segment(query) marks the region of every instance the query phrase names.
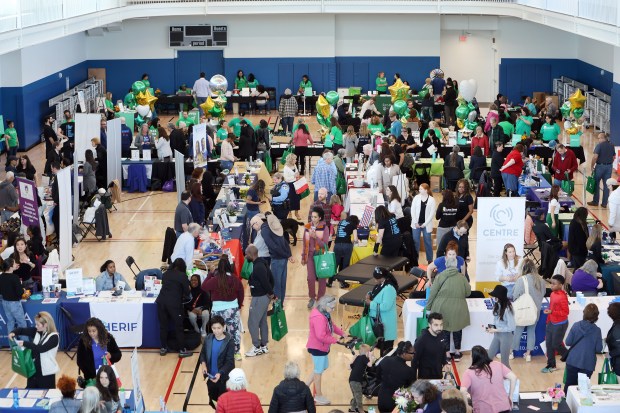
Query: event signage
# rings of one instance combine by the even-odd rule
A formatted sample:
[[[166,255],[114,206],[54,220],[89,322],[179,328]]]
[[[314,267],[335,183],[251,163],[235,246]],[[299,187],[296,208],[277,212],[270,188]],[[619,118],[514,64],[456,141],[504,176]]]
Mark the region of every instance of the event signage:
[[[38,210],[38,205],[36,195],[36,186],[34,182],[25,178],[18,177],[16,178],[18,185],[20,213],[23,225],[28,226],[34,225],[38,227],[40,224]]]
[[[137,348],[134,348],[131,357],[131,366],[132,378],[133,392],[135,408],[135,413],[143,413],[145,409],[145,405],[141,388],[138,357]]]
[[[517,255],[523,256],[524,234],[525,198],[521,197],[498,198],[492,197],[481,197],[477,199],[478,204],[477,215],[478,219],[477,224],[476,273],[476,289],[488,293],[498,284],[495,274],[496,263],[501,259],[504,245],[509,243],[515,246]]]
[[[194,151],[194,162],[196,167],[205,165],[208,159],[208,149],[206,139],[206,124],[197,124],[199,125],[194,125],[192,134],[193,138],[193,142],[192,143]]]
[[[91,317],[99,318],[103,323],[108,331],[113,334],[119,347],[139,347],[142,345],[143,327],[143,304],[140,302],[90,302],[90,313]]]

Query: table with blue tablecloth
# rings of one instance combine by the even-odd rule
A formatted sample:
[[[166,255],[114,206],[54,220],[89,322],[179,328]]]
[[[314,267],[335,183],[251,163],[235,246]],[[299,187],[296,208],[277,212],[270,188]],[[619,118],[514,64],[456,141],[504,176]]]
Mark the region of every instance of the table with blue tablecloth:
[[[161,161],[157,159],[145,160],[139,160],[123,159],[121,161],[122,183],[123,189],[134,189],[131,191],[144,192],[151,187],[152,180],[156,179],[160,181],[162,185],[167,181],[175,178],[176,176],[174,161]],[[184,167],[186,179],[189,179],[194,168],[193,162],[185,162]]]
[[[539,188],[551,188],[551,184],[542,176],[537,176],[536,179],[528,180],[526,175],[520,175],[518,182],[518,192],[520,196],[528,195],[527,194],[530,188],[534,189]],[[532,185],[535,181],[536,185]]]
[[[64,330],[64,317],[61,316],[60,303],[66,300],[66,294],[62,292],[62,298],[59,298],[57,302],[45,304],[40,300],[36,300],[30,299],[26,300],[22,300],[22,306],[24,310],[26,318],[27,327],[34,327],[36,314],[42,311],[49,312],[52,316],[57,327],[57,330],[61,332]],[[0,316],[3,321],[0,325],[0,346],[5,347],[9,345],[7,336],[10,331],[7,332],[6,315],[1,305],[0,307]],[[63,349],[66,342],[63,339],[62,334],[60,334],[60,345]]]
[[[28,389],[18,389],[20,396],[20,407],[14,409],[11,407],[0,406],[0,411],[10,410],[13,411],[18,411],[21,413],[34,413],[47,412],[49,409],[49,405],[60,399],[61,395],[60,391],[55,389],[50,390]],[[131,411],[135,411],[134,395],[131,389],[125,389],[125,402],[129,407]],[[0,389],[0,399],[9,399],[12,407],[13,397],[12,393],[13,389],[9,388]],[[76,389],[76,396],[77,400],[81,398],[82,389]],[[29,397],[29,391],[33,395],[39,395],[43,393],[43,397]],[[31,407],[26,407],[26,405],[32,405]]]
[[[549,187],[544,188],[542,187],[529,187],[527,193],[527,200],[540,203],[540,207],[537,209],[536,214],[546,213],[548,209],[549,200],[551,188]],[[575,205],[573,198],[565,194],[559,197],[559,202],[561,207],[564,207],[569,209]],[[542,177],[541,180],[542,183]]]

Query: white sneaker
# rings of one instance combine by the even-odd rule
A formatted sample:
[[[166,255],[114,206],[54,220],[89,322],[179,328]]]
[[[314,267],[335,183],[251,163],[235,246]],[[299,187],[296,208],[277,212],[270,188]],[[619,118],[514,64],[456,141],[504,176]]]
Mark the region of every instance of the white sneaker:
[[[252,347],[248,352],[245,353],[246,358],[247,357],[253,357],[262,354],[260,348],[257,348],[253,346]]]
[[[269,352],[268,347],[266,346],[261,346],[259,350],[261,351],[261,354],[268,354]]]
[[[314,400],[317,405],[327,405],[331,404],[331,401],[326,398],[327,397],[321,396],[316,396],[315,395]]]
[[[512,351],[509,356],[509,359],[512,360],[514,359],[514,355]],[[497,359],[501,359],[501,354],[497,354],[496,357]]]
[[[531,354],[526,354],[525,357],[525,361],[527,362],[531,362]]]

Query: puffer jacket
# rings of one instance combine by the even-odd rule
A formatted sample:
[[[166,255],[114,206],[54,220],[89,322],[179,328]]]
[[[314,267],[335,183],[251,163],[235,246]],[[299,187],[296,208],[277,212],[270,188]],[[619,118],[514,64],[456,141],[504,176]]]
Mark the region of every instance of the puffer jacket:
[[[274,389],[272,398],[269,407],[268,413],[284,413],[306,411],[309,413],[315,413],[316,409],[311,391],[307,385],[296,377],[295,379],[286,379],[280,382]]]

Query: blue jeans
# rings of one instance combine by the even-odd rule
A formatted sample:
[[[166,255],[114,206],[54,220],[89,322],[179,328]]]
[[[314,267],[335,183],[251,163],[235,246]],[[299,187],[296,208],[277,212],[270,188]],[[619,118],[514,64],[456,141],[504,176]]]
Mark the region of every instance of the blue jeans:
[[[4,223],[4,222],[9,220],[10,218],[15,212],[10,211],[6,210],[3,210],[0,215],[0,223]]]
[[[606,165],[600,164],[596,164],[594,172],[594,176],[596,185],[594,194],[593,195],[593,202],[597,204],[599,203],[599,195],[600,187],[599,182],[602,181],[603,189],[602,205],[607,205],[608,202],[609,190],[606,184],[607,179],[611,178],[612,172],[612,164]]]
[[[292,133],[292,130],[294,121],[294,117],[283,117],[281,121],[281,124],[284,132],[287,133]]]
[[[198,97],[197,95],[196,99],[198,103],[199,112],[200,118],[204,113],[204,112],[200,106],[202,103],[206,102],[207,98],[208,97]]]
[[[273,275],[274,279],[274,293],[280,300],[283,305],[286,291],[287,271],[287,259],[277,259],[271,258],[271,271]]]
[[[18,327],[23,328],[28,327],[25,318],[25,314],[22,306],[21,301],[10,301],[2,300],[2,306],[7,318],[6,323],[7,329],[7,333],[11,332]]]
[[[432,241],[431,237],[432,233],[428,232],[426,228],[412,228],[413,241],[418,252],[420,251],[420,236],[422,235],[424,239],[424,243],[427,263],[433,262],[433,254]]]
[[[221,160],[220,163],[220,167],[223,169],[228,169],[229,171],[233,168],[234,162],[225,160]]]
[[[562,183],[562,180],[559,180],[554,178],[553,181],[553,185],[557,185],[561,187]]]
[[[502,179],[504,183],[504,185],[507,191],[511,191],[513,193],[517,194],[512,196],[518,196],[518,181],[518,177],[512,174],[506,173],[502,173]]]

